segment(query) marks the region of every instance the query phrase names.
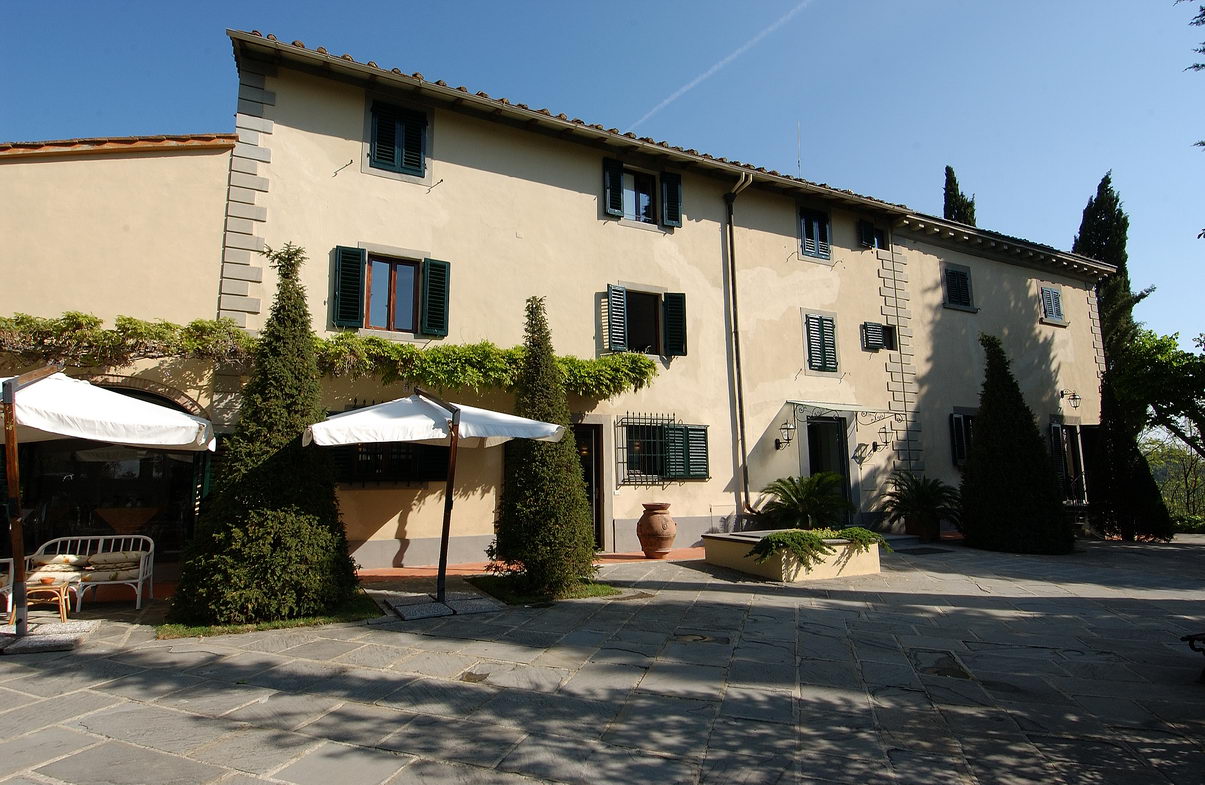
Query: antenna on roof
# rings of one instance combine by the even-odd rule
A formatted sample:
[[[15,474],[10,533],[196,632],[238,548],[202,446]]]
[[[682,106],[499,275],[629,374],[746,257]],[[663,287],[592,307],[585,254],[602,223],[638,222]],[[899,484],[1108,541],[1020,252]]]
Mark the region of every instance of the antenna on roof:
[[[796,151],[797,177],[802,179],[801,166],[801,132],[800,121],[797,121],[796,136]]]

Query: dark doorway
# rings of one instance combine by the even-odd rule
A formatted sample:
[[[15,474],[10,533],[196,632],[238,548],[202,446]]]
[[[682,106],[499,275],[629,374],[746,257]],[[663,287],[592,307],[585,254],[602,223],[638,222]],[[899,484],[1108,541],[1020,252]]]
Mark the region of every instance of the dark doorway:
[[[602,429],[600,425],[590,425],[581,424],[573,426],[573,433],[580,462],[588,501],[590,506],[595,537],[595,547],[601,549],[603,545],[603,526],[601,485]]]
[[[845,430],[845,419],[837,417],[808,418],[807,427],[807,435],[809,462],[809,471],[812,475],[823,472],[833,472],[844,478],[841,487],[843,496],[848,502],[850,493],[849,470],[849,462]]]

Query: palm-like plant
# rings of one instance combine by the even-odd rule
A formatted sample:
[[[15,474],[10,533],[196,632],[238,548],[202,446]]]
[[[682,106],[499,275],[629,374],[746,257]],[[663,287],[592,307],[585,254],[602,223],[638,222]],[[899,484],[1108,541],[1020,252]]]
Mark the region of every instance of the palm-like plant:
[[[881,508],[890,523],[904,522],[906,526],[914,527],[923,539],[936,539],[940,530],[940,522],[944,519],[959,525],[960,505],[960,495],[958,489],[936,478],[930,478],[901,470],[892,475],[889,490],[883,494]]]
[[[842,489],[844,478],[839,473],[823,472],[806,477],[787,477],[776,480],[761,491],[772,497],[764,503],[759,512],[764,519],[776,528],[792,528],[807,529],[843,525],[846,521],[846,514],[854,507],[846,499]]]

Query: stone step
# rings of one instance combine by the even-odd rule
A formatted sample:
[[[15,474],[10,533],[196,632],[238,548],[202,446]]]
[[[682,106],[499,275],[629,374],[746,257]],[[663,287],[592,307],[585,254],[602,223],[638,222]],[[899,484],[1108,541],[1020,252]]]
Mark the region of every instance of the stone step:
[[[920,545],[921,541],[919,537],[915,535],[899,534],[883,534],[884,538],[892,549],[916,547]]]

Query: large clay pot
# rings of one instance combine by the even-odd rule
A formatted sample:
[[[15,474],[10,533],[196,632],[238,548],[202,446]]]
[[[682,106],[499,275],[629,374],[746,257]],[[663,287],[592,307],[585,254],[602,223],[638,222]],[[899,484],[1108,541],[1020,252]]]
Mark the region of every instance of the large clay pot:
[[[645,510],[637,524],[637,535],[646,558],[655,559],[667,559],[676,536],[677,524],[668,513],[669,503],[660,502],[642,504]]]

